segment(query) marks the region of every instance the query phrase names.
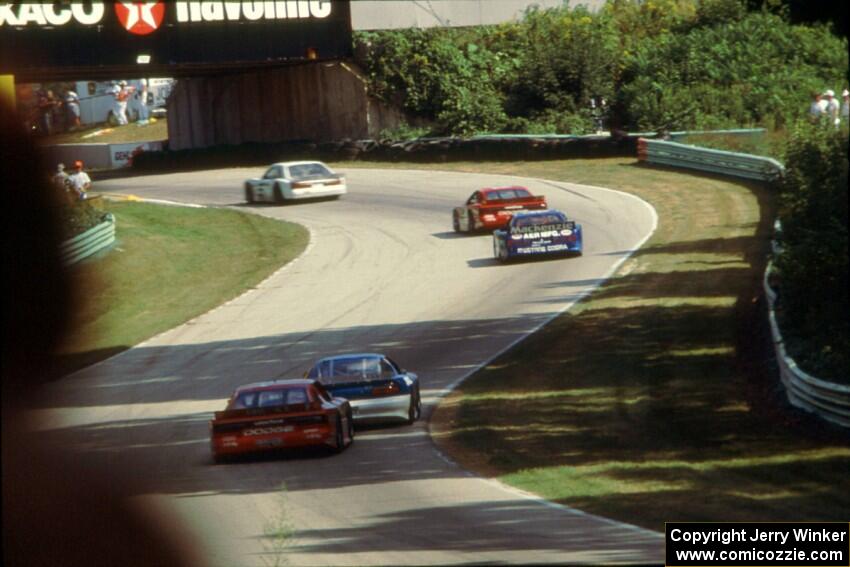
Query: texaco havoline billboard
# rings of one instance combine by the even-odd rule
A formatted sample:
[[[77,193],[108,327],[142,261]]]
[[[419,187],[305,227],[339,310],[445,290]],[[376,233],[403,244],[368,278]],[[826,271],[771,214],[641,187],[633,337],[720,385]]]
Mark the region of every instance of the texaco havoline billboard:
[[[271,63],[309,58],[334,59],[351,55],[350,5],[347,0],[223,1],[161,1],[103,2],[73,1],[0,3],[0,73],[35,76],[70,69],[78,72],[120,68],[125,70],[141,64],[160,70],[177,70],[181,68],[226,67],[242,64]]]

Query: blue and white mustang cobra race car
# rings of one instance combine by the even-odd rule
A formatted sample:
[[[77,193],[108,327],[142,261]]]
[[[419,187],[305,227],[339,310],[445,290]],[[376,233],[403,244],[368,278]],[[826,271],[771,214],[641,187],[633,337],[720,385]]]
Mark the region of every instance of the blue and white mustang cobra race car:
[[[299,161],[301,162],[285,162],[273,164],[265,173],[262,178],[251,178],[244,183],[245,196],[247,203],[262,202],[282,203],[293,200],[328,197],[337,198],[347,192],[345,176],[333,172],[324,163],[318,162]]]
[[[546,210],[544,211],[524,212],[514,215],[507,227],[493,232],[494,255],[499,261],[506,262],[514,258],[548,254],[566,254],[581,255],[583,250],[582,235],[582,226],[568,219],[565,214],[556,210]]]
[[[388,357],[381,354],[367,354],[349,354],[333,356],[319,360],[305,376],[316,380],[333,396],[347,399],[352,409],[354,421],[371,420],[401,420],[411,425],[421,416],[421,400],[419,382],[417,375],[402,368]]]

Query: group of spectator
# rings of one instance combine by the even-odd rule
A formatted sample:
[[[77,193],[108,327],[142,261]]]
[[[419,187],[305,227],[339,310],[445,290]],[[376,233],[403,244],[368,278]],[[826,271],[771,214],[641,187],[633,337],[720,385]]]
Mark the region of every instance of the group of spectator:
[[[828,89],[822,93],[813,93],[813,100],[810,106],[809,114],[813,121],[819,121],[824,120],[838,128],[843,120],[847,124],[850,119],[850,91],[844,89],[842,93],[843,102],[838,101],[833,90]]]
[[[64,164],[59,163],[52,178],[53,183],[70,198],[74,200],[85,200],[87,197],[87,192],[91,186],[91,180],[88,174],[84,170],[84,165],[82,161],[78,160],[73,163],[73,171],[69,175],[65,170]]]
[[[54,91],[46,88],[39,88],[36,92],[36,117],[35,126],[38,134],[46,136],[59,132],[71,132],[81,127],[81,114],[80,97],[75,91],[69,88],[64,90],[61,96],[57,96]],[[123,80],[112,85],[107,95],[113,98],[112,113],[118,126],[128,124],[128,106],[138,117],[139,122],[143,124],[149,120],[148,100],[149,96],[146,80],[142,79],[139,88],[128,85],[127,81]]]
[[[72,131],[80,127],[80,99],[77,93],[70,89],[65,89],[61,96],[56,96],[52,90],[41,88],[36,93],[36,106],[38,117],[37,127],[39,133],[46,136],[58,131]]]

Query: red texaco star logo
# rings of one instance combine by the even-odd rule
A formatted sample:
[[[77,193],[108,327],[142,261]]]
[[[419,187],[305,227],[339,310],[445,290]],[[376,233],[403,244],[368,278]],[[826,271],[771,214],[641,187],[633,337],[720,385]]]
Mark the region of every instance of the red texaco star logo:
[[[147,1],[143,2],[117,2],[114,4],[116,14],[123,27],[129,32],[140,35],[146,35],[151,33],[157,29],[161,25],[165,12],[165,3],[160,1]]]

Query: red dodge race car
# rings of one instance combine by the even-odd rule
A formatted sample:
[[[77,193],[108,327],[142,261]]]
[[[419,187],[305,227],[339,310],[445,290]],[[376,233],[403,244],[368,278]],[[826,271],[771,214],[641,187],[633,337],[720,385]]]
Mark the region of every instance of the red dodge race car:
[[[453,227],[456,232],[472,232],[480,230],[486,230],[490,231],[506,227],[514,214],[520,211],[537,210],[544,210],[548,208],[545,196],[533,196],[526,187],[513,186],[498,188],[485,188],[474,192],[463,207],[458,207],[453,210]]]
[[[211,450],[215,461],[219,462],[233,455],[295,447],[316,446],[328,446],[339,453],[353,441],[354,433],[351,407],[347,399],[332,397],[321,384],[314,380],[297,379],[256,383],[240,386],[232,395],[224,411],[215,412],[214,417],[210,422]]]

